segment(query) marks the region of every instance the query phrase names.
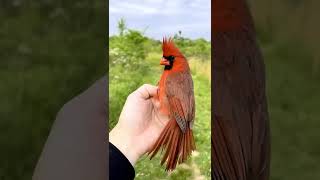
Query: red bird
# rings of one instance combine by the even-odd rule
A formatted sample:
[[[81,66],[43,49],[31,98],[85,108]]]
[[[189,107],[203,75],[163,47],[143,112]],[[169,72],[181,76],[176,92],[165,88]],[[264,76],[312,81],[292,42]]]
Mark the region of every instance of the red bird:
[[[150,159],[152,159],[157,153],[161,146],[166,151],[161,161],[161,165],[166,161],[166,170],[171,170],[175,169],[177,163],[183,163],[195,148],[194,138],[193,136],[192,127],[195,115],[195,104],[192,78],[187,60],[175,45],[172,39],[165,39],[164,37],[162,45],[163,55],[159,65],[164,65],[164,70],[158,85],[159,87],[158,95],[160,103],[160,111],[164,114],[168,115],[170,120],[149,152],[151,155]]]
[[[212,155],[211,174],[212,179],[217,180],[268,180],[270,167],[270,133],[267,103],[265,88],[265,68],[262,55],[256,39],[256,35],[252,18],[245,0],[212,0],[212,40],[214,45],[213,62],[213,97],[212,101],[213,105],[213,116],[211,140]]]

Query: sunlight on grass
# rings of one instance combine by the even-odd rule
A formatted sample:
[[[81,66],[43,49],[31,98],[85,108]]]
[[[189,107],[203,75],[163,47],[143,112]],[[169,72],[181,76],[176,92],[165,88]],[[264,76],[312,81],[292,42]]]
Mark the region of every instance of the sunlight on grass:
[[[191,69],[191,71],[198,73],[204,76],[205,77],[211,82],[211,61],[203,61],[200,59],[195,57],[191,57],[189,60],[189,64]]]
[[[146,156],[141,157],[135,166],[136,180],[159,180],[166,179],[175,180],[194,179],[201,180],[199,179],[209,180],[211,175],[211,161],[210,157],[211,147],[211,97],[210,54],[210,48],[198,48],[201,47],[211,47],[210,42],[202,40],[199,41],[179,38],[177,43],[181,49],[188,53],[185,54],[190,63],[191,71],[194,83],[194,89],[196,105],[195,123],[193,129],[196,146],[196,150],[186,162],[180,165],[172,172],[166,172],[165,167],[160,165],[163,154],[159,153],[151,160]],[[163,71],[164,67],[159,64],[162,57],[161,42],[143,36],[136,31],[129,31],[122,36],[114,36],[109,38],[110,49],[109,76],[109,89],[110,101],[109,127],[112,128],[117,123],[117,119],[128,94],[143,84],[150,84],[157,85]]]

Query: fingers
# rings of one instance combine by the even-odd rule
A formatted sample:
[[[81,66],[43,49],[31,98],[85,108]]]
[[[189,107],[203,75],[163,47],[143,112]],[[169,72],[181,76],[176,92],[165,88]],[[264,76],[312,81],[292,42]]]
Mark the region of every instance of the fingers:
[[[150,99],[148,98],[153,97],[157,95],[157,91],[158,87],[156,86],[154,86],[149,84],[145,84],[143,85],[136,90],[135,93],[139,94],[139,96],[145,99]]]
[[[158,109],[159,107],[160,109],[160,102],[157,98],[153,97],[151,100],[154,107]]]

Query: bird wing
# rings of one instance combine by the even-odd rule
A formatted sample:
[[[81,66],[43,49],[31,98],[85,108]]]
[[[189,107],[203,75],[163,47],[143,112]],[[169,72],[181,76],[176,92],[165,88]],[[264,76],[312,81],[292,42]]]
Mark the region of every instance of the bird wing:
[[[178,73],[173,73],[168,76],[166,82],[166,93],[169,104],[170,114],[171,117],[174,117],[180,128],[183,132],[185,132],[188,126],[192,126],[195,114],[195,104],[193,84],[192,78],[190,73],[189,72],[181,73],[176,72]]]
[[[213,42],[215,42],[213,57],[214,61],[213,72],[213,97],[212,102],[214,107],[212,117],[213,117],[211,138],[212,142],[211,146],[212,152],[212,178],[216,180],[253,180],[269,180],[270,160],[270,131],[267,104],[265,90],[265,69],[261,52],[255,38],[255,32],[252,20],[244,0],[216,0],[216,3],[220,3],[220,12],[227,11],[234,8],[234,12],[242,12],[248,15],[240,18],[239,14],[235,14],[231,17],[241,23],[231,29],[221,28],[214,28],[213,36]],[[224,17],[217,14],[216,19],[220,17],[220,23],[225,22],[232,23],[232,21],[224,19]],[[235,3],[241,3],[241,6]],[[216,13],[219,11],[212,11]]]

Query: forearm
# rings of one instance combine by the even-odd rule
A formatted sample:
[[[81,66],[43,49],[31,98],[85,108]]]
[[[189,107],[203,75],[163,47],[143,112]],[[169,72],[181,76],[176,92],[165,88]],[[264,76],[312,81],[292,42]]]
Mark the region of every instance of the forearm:
[[[120,150],[123,155],[128,159],[132,166],[134,166],[136,162],[142,154],[138,152],[135,148],[134,143],[135,143],[133,137],[128,134],[127,134],[125,129],[123,129],[118,125],[116,126],[115,126],[109,134],[109,142],[111,143]]]
[[[84,180],[90,179],[103,180],[107,179],[107,149],[106,138],[107,140],[106,113],[101,109],[96,109],[94,103],[98,103],[100,101],[90,94],[95,92],[93,87],[86,92],[66,104],[59,113],[52,127],[51,131],[37,165],[33,177],[34,180],[40,180],[44,179],[48,180],[52,179],[67,180],[71,179]],[[104,90],[105,88],[100,89]]]

